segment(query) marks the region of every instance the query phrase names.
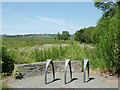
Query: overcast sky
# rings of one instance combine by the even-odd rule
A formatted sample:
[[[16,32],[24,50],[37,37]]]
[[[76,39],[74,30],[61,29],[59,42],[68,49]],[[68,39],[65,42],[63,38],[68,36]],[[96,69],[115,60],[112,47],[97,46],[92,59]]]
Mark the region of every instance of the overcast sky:
[[[97,8],[94,6],[94,2],[21,2],[17,3],[13,2],[6,3],[8,2],[3,2],[2,5],[2,33],[5,34],[33,34],[31,33],[39,34],[48,33],[46,34],[51,34],[60,32],[60,33],[64,30],[69,31],[69,33],[73,33],[74,34],[77,30],[82,28],[86,28],[90,26],[95,26],[98,20],[102,15],[102,11]]]

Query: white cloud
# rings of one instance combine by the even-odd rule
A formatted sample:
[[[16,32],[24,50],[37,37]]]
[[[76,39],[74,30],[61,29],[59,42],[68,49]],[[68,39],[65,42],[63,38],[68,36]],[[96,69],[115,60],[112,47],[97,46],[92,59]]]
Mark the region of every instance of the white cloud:
[[[52,32],[53,33],[60,32],[64,30],[68,30],[70,34],[71,33],[74,33],[79,27],[76,25],[75,25],[73,21],[65,19],[61,19],[48,17],[39,16],[33,17],[21,16],[17,16],[16,19],[20,21],[18,22],[21,24],[15,25],[9,24],[5,24],[4,29],[5,31],[3,32],[6,32],[6,30],[13,29],[17,30],[16,33],[17,33],[20,29],[24,34],[25,33],[29,33],[28,32],[33,30],[37,32],[41,32],[39,33],[43,32],[48,33]],[[24,31],[21,30],[26,30]],[[18,29],[19,27],[19,30]],[[27,31],[28,30],[30,31]]]
[[[52,18],[39,16],[37,17],[42,21],[53,23],[61,25],[64,25],[66,23],[65,20]]]
[[[41,23],[54,24],[59,25],[59,27],[65,28],[69,30],[69,29],[73,30],[71,29],[75,30],[79,28],[81,28],[76,25],[75,26],[71,20],[59,19],[49,17],[37,16],[36,17],[36,18],[20,17],[20,18],[27,21],[34,23],[39,23],[37,24]]]
[[[36,23],[40,23],[40,21],[39,20],[26,17],[20,17],[22,16],[18,17],[26,21]]]
[[[68,22],[62,19],[49,18],[49,17],[38,16],[34,18],[25,17],[19,16],[21,17],[17,17],[19,18],[26,21],[36,23],[43,23],[43,22],[47,23],[45,22],[50,23],[55,23],[53,24],[63,25],[63,26],[67,24]]]
[[[52,23],[60,25],[65,25],[66,23],[66,21],[61,19],[56,19],[47,17],[39,16],[32,18],[20,16],[16,18],[19,18],[26,21],[35,23],[39,23],[43,22],[41,23],[46,22],[44,23],[48,22],[46,23]]]
[[[52,18],[39,16],[38,17],[41,21],[53,23],[60,25],[64,28],[67,28],[65,27],[72,29],[74,29],[79,28],[79,27],[73,24],[71,24],[72,21],[71,20],[59,19]]]

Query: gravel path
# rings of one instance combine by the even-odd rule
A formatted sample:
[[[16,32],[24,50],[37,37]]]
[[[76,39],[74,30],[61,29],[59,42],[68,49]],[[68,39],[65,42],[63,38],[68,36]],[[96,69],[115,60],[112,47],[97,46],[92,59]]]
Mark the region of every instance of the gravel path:
[[[39,76],[27,77],[23,79],[19,80],[16,80],[11,83],[10,82],[10,87],[13,88],[118,88],[118,85],[111,85],[104,82],[102,76],[93,74],[90,74],[90,79],[85,81],[87,81],[85,84],[83,81],[83,73],[73,73],[73,79],[70,81],[69,71],[67,74],[67,84],[64,84],[64,73],[56,73],[56,80],[54,81],[52,81],[52,74],[48,74],[47,76],[48,78],[47,82],[48,80],[48,84],[45,84],[45,80],[44,77],[45,79],[44,75]]]

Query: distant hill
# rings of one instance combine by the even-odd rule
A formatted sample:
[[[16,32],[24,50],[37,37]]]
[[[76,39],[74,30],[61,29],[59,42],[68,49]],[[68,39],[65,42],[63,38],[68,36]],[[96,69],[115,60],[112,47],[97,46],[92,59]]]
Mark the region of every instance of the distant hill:
[[[30,34],[18,35],[11,35],[3,34],[2,37],[11,38],[55,38],[56,36],[56,34]],[[75,34],[70,34],[70,37],[73,37],[74,35]]]
[[[4,34],[3,36],[2,34],[2,37],[15,38],[52,38],[56,37],[56,34],[31,34],[19,35],[8,35]]]

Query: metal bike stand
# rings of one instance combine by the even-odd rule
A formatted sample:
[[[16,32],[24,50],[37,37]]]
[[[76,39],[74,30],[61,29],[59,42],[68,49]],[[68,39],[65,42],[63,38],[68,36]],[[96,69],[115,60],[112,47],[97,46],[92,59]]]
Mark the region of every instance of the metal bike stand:
[[[71,60],[69,59],[65,59],[65,67],[64,78],[64,82],[66,85],[66,78],[67,66],[69,63],[70,73],[71,78],[72,80],[72,75],[71,64]]]
[[[52,61],[52,59],[47,59],[45,71],[45,84],[47,84],[47,70],[49,63],[51,63],[53,72],[53,79],[54,81],[55,77],[54,65]]]
[[[86,71],[86,65],[88,68],[88,80],[89,78],[89,59],[84,59],[84,81],[85,83]]]

